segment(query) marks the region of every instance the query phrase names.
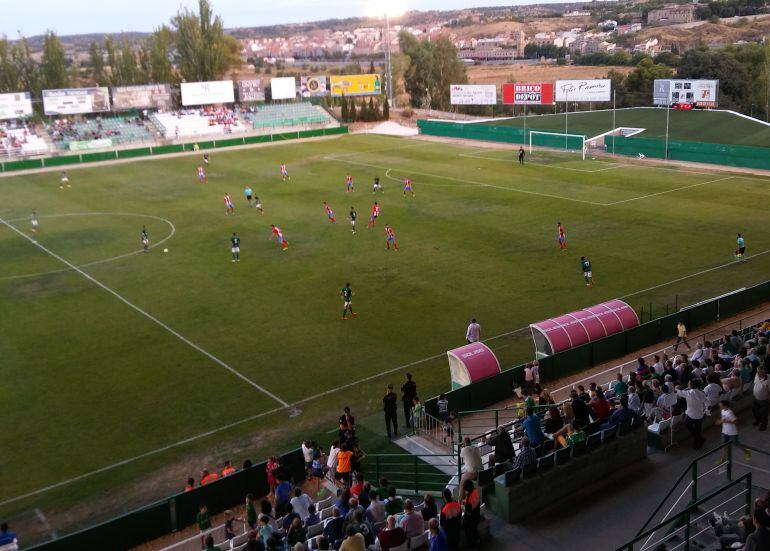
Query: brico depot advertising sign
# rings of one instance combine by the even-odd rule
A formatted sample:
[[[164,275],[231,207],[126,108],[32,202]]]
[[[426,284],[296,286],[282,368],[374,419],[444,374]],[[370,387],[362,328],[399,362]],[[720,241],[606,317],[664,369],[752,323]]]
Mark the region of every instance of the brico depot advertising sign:
[[[503,104],[514,105],[551,105],[554,101],[554,88],[553,83],[505,83],[503,86]]]

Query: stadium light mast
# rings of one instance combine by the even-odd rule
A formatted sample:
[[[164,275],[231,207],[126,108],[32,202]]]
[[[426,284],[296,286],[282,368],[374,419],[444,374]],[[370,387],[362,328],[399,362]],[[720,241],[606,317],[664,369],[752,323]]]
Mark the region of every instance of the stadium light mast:
[[[386,57],[386,68],[387,76],[386,74],[387,90],[387,101],[392,109],[394,106],[394,96],[392,78],[391,44],[389,14],[387,10],[385,11]]]

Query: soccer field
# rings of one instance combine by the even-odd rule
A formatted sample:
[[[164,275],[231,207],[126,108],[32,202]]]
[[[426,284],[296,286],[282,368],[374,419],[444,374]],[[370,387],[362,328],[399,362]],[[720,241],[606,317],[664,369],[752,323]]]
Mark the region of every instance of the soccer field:
[[[770,126],[728,112],[700,110],[693,111],[669,110],[669,136],[671,140],[681,140],[765,147],[770,147]],[[569,133],[583,134],[588,138],[594,137],[618,127],[643,128],[644,132],[635,135],[636,137],[651,138],[665,138],[666,130],[666,110],[658,108],[625,108],[616,110],[613,127],[613,110],[576,112],[567,114],[567,128]],[[480,124],[522,127],[546,131],[565,132],[565,113],[555,114],[512,118],[485,122]]]
[[[479,318],[484,339],[509,332],[540,319],[620,296],[635,306],[690,303],[767,279],[770,245],[763,207],[770,199],[769,178],[600,160],[580,162],[574,155],[536,152],[523,167],[514,164],[514,152],[430,141],[367,136],[348,136],[335,139],[211,153],[208,185],[196,183],[198,154],[70,170],[71,189],[58,190],[58,172],[0,178],[0,367],[4,441],[0,455],[0,514],[69,506],[155,471],[185,455],[201,456],[216,448],[236,459],[246,454],[245,438],[259,433],[258,452],[299,443],[301,436],[328,430],[342,405],[351,404],[358,415],[378,411],[385,383],[400,383],[409,364],[424,398],[450,387],[444,351],[462,344],[468,319]],[[506,368],[531,357],[531,345],[524,338],[491,340]],[[350,281],[358,317],[342,322],[341,287]],[[745,235],[750,261],[736,265],[732,258],[737,231]],[[579,259],[584,254],[593,262],[595,287],[584,286]],[[261,199],[265,214],[248,208],[242,191],[248,184]],[[231,263],[229,238],[234,231],[241,237],[241,262]],[[279,225],[290,245],[284,253],[271,237],[270,224]],[[174,471],[158,491],[169,494],[188,474]],[[562,253],[556,244],[556,221],[565,225],[569,249]],[[393,226],[400,251],[385,250],[385,223]],[[370,207],[375,199],[383,208],[375,229],[367,229]],[[358,211],[358,232],[353,235],[345,217],[351,205]],[[147,255],[141,252],[140,229],[146,225],[153,247]],[[222,196],[227,191],[235,201],[235,216],[226,216]],[[30,233],[30,210],[37,209],[41,224],[37,234]],[[413,179],[416,197],[402,195],[403,177]],[[385,193],[372,196],[373,177],[382,179]],[[292,180],[282,183],[278,167],[286,161]],[[354,175],[356,193],[345,193],[346,173]],[[334,208],[337,223],[327,221],[322,201]],[[287,410],[296,407],[303,413],[290,419]]]

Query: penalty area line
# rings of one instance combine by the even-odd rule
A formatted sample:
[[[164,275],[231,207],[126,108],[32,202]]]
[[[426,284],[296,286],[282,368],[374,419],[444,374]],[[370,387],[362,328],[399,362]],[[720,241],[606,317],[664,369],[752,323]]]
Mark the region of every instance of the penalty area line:
[[[414,175],[422,176],[473,185],[480,187],[490,187],[509,191],[519,193],[536,196],[597,206],[606,207],[608,204],[550,194],[501,186],[497,186],[482,182],[458,178],[417,171],[409,170],[404,172]],[[392,169],[392,167],[336,158],[327,155],[324,160],[384,170]]]
[[[244,375],[222,360],[193,342],[151,314],[134,304],[111,288],[104,284],[73,264],[30,237],[4,219],[0,218],[1,223],[41,250],[54,258],[113,296],[178,339],[225,369],[251,386],[287,408],[288,403]]]

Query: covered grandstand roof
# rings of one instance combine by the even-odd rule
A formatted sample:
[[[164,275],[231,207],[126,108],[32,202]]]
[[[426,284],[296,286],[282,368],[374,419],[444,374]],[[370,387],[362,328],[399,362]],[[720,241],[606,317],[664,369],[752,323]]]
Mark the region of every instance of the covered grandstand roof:
[[[535,323],[530,325],[538,356],[545,356],[557,353],[604,338],[639,325],[639,319],[634,309],[623,301],[616,299],[587,308]]]

